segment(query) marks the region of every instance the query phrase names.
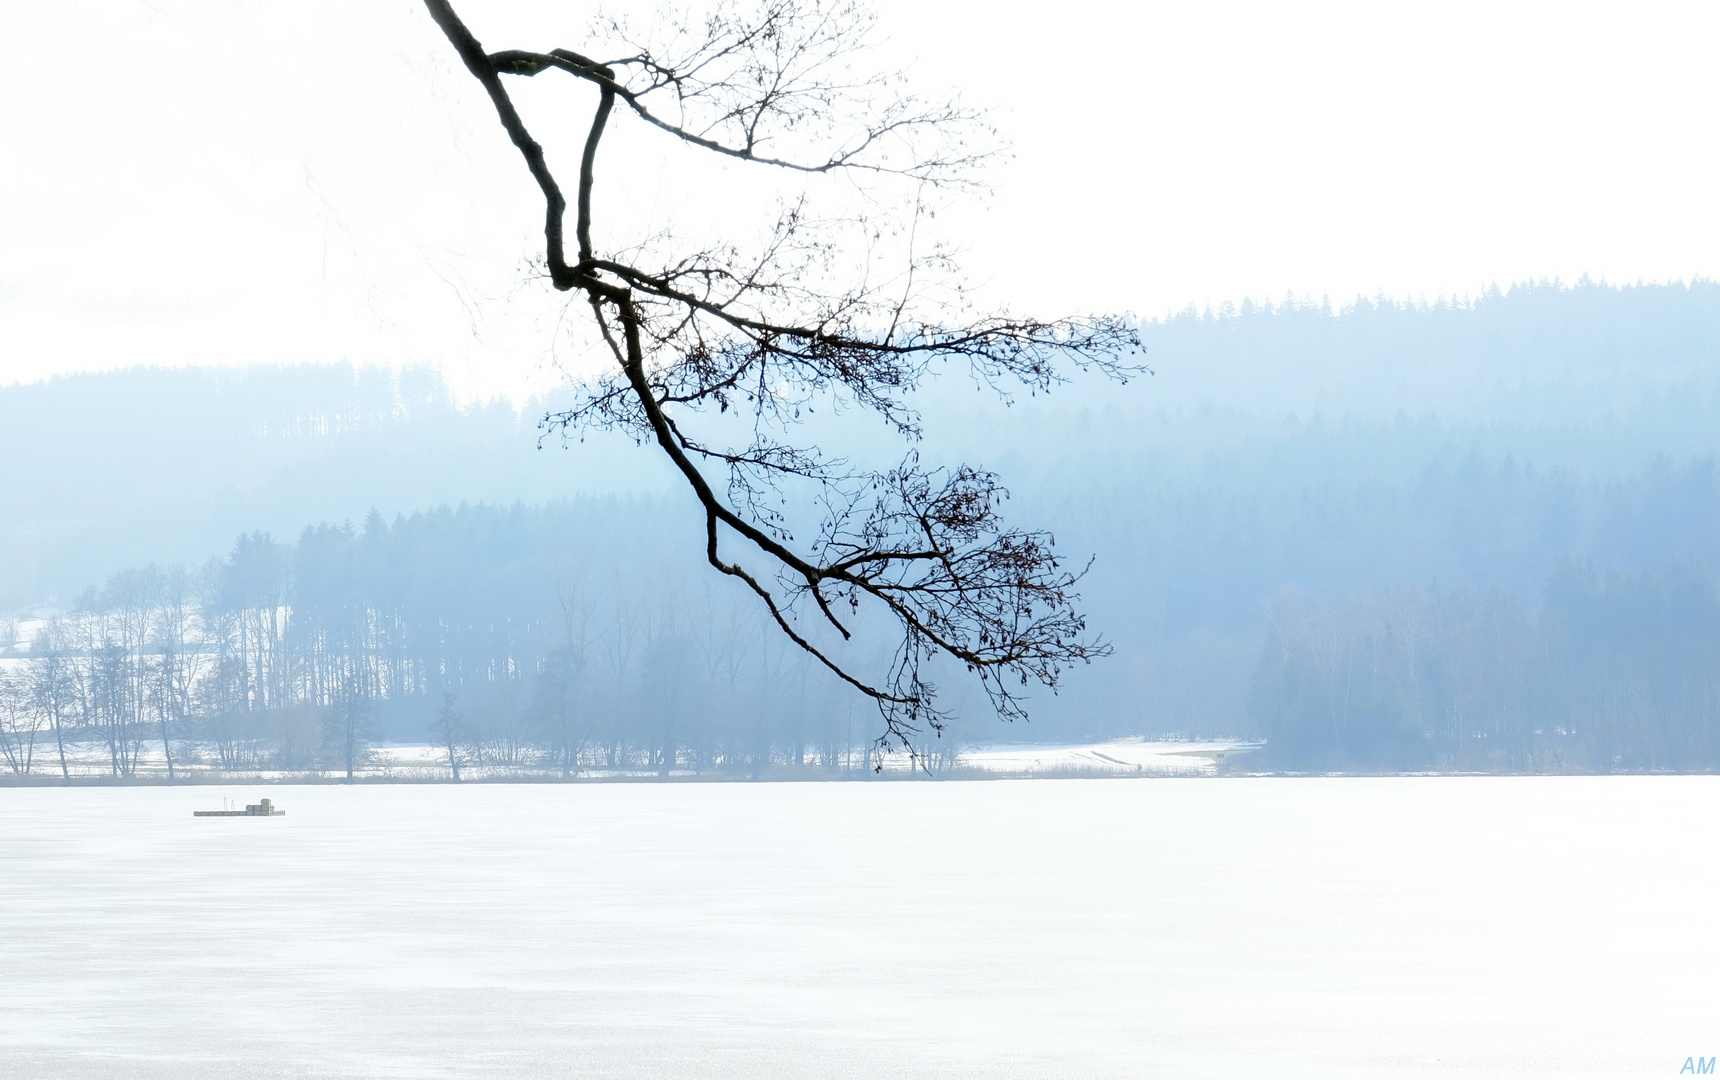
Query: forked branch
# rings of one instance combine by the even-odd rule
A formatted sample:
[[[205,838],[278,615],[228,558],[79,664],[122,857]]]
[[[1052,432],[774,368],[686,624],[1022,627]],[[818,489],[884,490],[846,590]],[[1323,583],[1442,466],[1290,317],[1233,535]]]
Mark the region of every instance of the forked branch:
[[[923,468],[912,452],[895,469],[865,472],[787,437],[806,409],[858,406],[911,439],[920,433],[912,394],[938,362],[959,361],[988,386],[1049,390],[1074,366],[1123,378],[1137,370],[1138,338],[1126,318],[1039,320],[1002,314],[976,317],[922,283],[952,268],[947,253],[921,254],[911,243],[885,284],[825,284],[821,275],[851,235],[884,236],[878,224],[865,218],[813,218],[802,199],[785,208],[760,254],[748,260],[733,249],[697,253],[653,269],[598,249],[592,232],[596,159],[615,104],[656,130],[712,153],[795,174],[857,173],[924,184],[959,184],[986,152],[968,145],[978,117],[954,104],[930,105],[899,93],[892,74],[856,79],[847,72],[873,26],[869,11],[849,0],[768,0],[749,12],[721,2],[702,23],[667,15],[668,52],[639,43],[619,20],[600,22],[596,35],[624,42],[625,53],[604,61],[567,49],[487,52],[445,0],[425,0],[428,11],[482,87],[545,198],[545,260],[555,289],[583,292],[616,367],[584,385],[580,404],[545,419],[552,429],[611,428],[660,446],[701,504],[708,563],[755,593],[780,631],[838,678],[877,703],[886,726],[881,742],[909,747],[915,733],[945,724],[925,665],[943,655],[975,675],[1000,717],[1026,717],[1021,686],[1057,687],[1068,665],[1108,654],[1109,646],[1087,635],[1075,588],[1084,571],[1067,569],[1048,534],[1007,528],[998,511],[1007,494],[994,474],[974,467]],[[544,154],[509,97],[502,75],[531,76],[555,69],[598,92],[578,169],[574,263],[564,252],[565,198]],[[893,658],[879,678],[865,677],[836,648],[879,619],[893,628]],[[764,504],[804,487],[823,510],[813,541],[797,545],[789,516]],[[796,615],[803,602],[836,644],[824,646]],[[743,440],[726,446],[721,434],[739,416],[748,427]],[[730,472],[726,498],[700,464]],[[674,104],[674,118],[652,104],[660,97]],[[804,143],[805,156],[769,148]],[[741,555],[725,554],[725,536],[740,544]],[[691,432],[701,422],[719,437]]]

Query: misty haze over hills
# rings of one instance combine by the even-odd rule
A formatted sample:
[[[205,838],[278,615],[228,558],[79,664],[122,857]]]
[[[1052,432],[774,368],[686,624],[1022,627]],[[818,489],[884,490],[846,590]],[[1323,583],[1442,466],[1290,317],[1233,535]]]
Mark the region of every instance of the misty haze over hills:
[[[1712,767],[1719,762],[1720,612],[1709,575],[1720,557],[1720,285],[1613,286],[1524,285],[1459,304],[1260,305],[1170,317],[1141,328],[1155,374],[1120,387],[1093,377],[1007,406],[952,374],[922,396],[927,461],[971,461],[998,470],[1012,490],[1011,521],[1053,529],[1063,550],[1097,556],[1083,589],[1091,626],[1116,645],[1116,656],[1074,674],[1062,698],[1037,701],[1032,730],[1008,730],[979,715],[964,716],[955,734],[967,742],[1141,734],[1264,735],[1279,767]],[[552,437],[539,453],[537,420],[554,401],[458,406],[431,372],[303,367],[244,371],[134,369],[0,389],[0,450],[12,464],[0,509],[0,602],[16,610],[67,609],[117,571],[151,562],[196,566],[234,551],[234,536],[262,531],[289,546],[309,524],[355,522],[343,543],[426,534],[424,511],[467,503],[465,534],[492,537],[441,548],[439,577],[486,579],[503,564],[508,520],[529,521],[540,583],[561,558],[596,574],[650,575],[704,596],[698,550],[664,543],[684,517],[693,535],[698,515],[653,449],[598,437],[564,450]],[[1587,641],[1655,603],[1682,613],[1641,624],[1639,662],[1624,660],[1593,692],[1615,703],[1578,726],[1587,705],[1562,698]],[[553,641],[532,637],[471,668],[476,681],[540,677]],[[669,636],[707,635],[721,603],[685,601]],[[417,737],[433,691],[406,678],[423,700],[410,719],[391,720],[388,735]],[[874,439],[847,418],[818,419],[813,438]],[[642,717],[650,707],[619,704],[628,672],[616,669],[610,709]],[[1476,644],[1490,635],[1523,646],[1514,661]],[[541,607],[548,587],[520,587],[520,605]],[[1589,736],[1623,717],[1640,732]],[[527,686],[505,708],[529,710]],[[903,452],[876,437],[882,458]]]

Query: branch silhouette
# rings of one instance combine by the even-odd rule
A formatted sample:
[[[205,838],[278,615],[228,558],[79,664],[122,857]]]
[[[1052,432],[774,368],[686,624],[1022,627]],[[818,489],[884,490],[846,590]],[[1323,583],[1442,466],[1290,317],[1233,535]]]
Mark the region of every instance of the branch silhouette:
[[[425,0],[426,8],[487,96],[544,197],[545,266],[554,289],[583,296],[615,366],[583,384],[573,407],[545,418],[549,431],[617,430],[663,450],[704,511],[706,560],[755,594],[783,635],[879,707],[884,727],[878,743],[913,750],[912,738],[947,723],[926,664],[943,654],[975,676],[999,717],[1023,720],[1028,685],[1056,690],[1068,666],[1109,654],[1110,646],[1088,634],[1076,587],[1086,568],[1067,565],[1049,533],[1009,527],[999,513],[1008,494],[995,474],[973,466],[924,466],[913,449],[893,468],[867,471],[788,436],[815,407],[865,409],[911,442],[922,434],[913,394],[941,365],[963,362],[974,379],[1007,397],[1015,387],[1043,393],[1079,368],[1125,379],[1139,370],[1140,340],[1126,316],[1046,320],[967,311],[948,251],[914,246],[928,191],[971,189],[977,168],[995,153],[982,116],[954,101],[928,101],[907,92],[900,72],[855,73],[874,42],[875,18],[860,2],[772,0],[750,8],[720,2],[699,20],[660,11],[642,31],[623,19],[598,19],[591,38],[616,45],[617,56],[601,60],[567,49],[486,51],[446,0]],[[597,156],[613,115],[630,116],[671,138],[722,157],[796,175],[848,174],[901,185],[910,193],[901,217],[887,222],[865,213],[819,217],[806,194],[782,206],[760,251],[748,257],[735,246],[693,251],[652,267],[594,245],[592,200]],[[576,257],[568,262],[564,236],[568,200],[503,80],[562,73],[597,91],[580,161],[574,204]],[[828,281],[843,252],[890,229],[911,241],[884,280]],[[837,652],[874,613],[887,619],[893,651],[880,679],[866,676]],[[822,519],[812,539],[799,543],[781,506],[795,485],[810,485]],[[714,416],[746,419],[746,441],[725,445]],[[728,472],[725,486],[700,467]]]

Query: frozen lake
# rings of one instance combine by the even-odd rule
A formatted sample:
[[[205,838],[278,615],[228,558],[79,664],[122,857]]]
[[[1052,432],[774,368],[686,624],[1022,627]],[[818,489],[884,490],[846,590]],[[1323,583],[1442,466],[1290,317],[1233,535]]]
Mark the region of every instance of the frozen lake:
[[[1302,779],[51,789],[0,789],[0,1073],[10,1077],[1321,1077],[1675,1077],[1686,1056],[1720,1054],[1719,777]],[[289,814],[277,819],[193,819],[190,811],[269,795]]]

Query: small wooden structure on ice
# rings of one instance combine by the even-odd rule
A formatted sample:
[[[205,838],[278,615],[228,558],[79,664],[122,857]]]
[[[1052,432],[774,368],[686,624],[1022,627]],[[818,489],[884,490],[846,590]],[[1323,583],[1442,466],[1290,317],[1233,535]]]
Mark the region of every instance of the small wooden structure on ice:
[[[270,799],[264,797],[259,804],[247,805],[244,810],[204,810],[194,811],[194,816],[284,816],[285,811],[274,808]]]

